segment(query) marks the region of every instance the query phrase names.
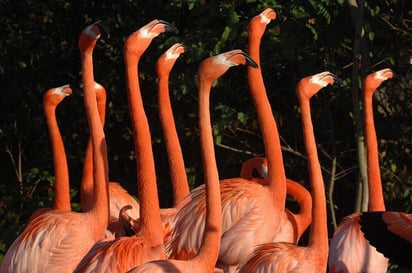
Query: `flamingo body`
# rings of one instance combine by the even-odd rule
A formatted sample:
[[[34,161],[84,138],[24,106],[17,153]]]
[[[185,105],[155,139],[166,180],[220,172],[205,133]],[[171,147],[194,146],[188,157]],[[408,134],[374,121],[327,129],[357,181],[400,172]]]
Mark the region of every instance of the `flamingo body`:
[[[225,261],[226,264],[236,264],[240,261],[246,259],[248,254],[248,250],[252,249],[254,245],[270,241],[273,239],[277,224],[273,219],[274,210],[267,206],[274,202],[273,194],[267,188],[255,182],[240,178],[232,178],[220,181],[220,187],[222,207],[222,225],[221,246],[219,256],[219,261]],[[177,259],[188,259],[193,257],[200,247],[203,234],[205,219],[205,202],[206,200],[204,184],[191,191],[190,195],[191,201],[179,210],[176,216],[175,228],[171,240],[167,246],[168,256]],[[239,239],[239,234],[242,234],[242,240]],[[266,223],[263,225],[258,223]]]
[[[372,245],[387,258],[396,263],[409,269],[412,269],[411,261],[412,245],[412,214],[391,211],[381,212],[375,211],[377,212],[365,212],[361,214],[360,219],[361,230],[364,234],[364,236],[369,242]]]
[[[329,261],[335,261],[331,265],[329,272],[332,273],[357,272],[386,272],[387,268],[387,261],[381,253],[377,252],[375,247],[371,246],[364,238],[362,233],[360,231],[360,213],[355,213],[343,218],[334,234],[333,239],[330,246]],[[368,256],[368,260],[364,258]]]
[[[300,209],[298,213],[294,213],[285,208],[286,220],[281,225],[281,230],[275,237],[274,241],[299,243],[298,242],[300,238],[312,221],[312,198],[310,192],[303,186],[297,182],[290,179],[286,179],[286,192],[298,202]],[[267,159],[263,157],[254,157],[244,162],[241,169],[240,177],[250,180],[252,180],[263,185],[267,183],[266,179],[267,177]],[[263,178],[253,177],[252,174],[254,169],[256,169],[258,174]]]

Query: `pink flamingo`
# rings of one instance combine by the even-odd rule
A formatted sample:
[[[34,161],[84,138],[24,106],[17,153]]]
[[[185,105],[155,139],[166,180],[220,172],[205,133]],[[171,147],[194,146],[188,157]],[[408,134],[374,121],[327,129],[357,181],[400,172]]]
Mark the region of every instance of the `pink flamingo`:
[[[72,94],[72,89],[67,85],[55,88],[52,88],[45,92],[43,99],[43,105],[52,148],[54,171],[55,176],[53,205],[52,208],[41,208],[34,211],[30,217],[29,222],[44,212],[54,209],[69,211],[71,210],[70,197],[70,190],[67,160],[64,145],[58,125],[55,112],[58,105],[62,102],[64,98]]]
[[[161,209],[161,216],[164,229],[165,237],[169,236],[173,228],[173,219],[178,209],[186,203],[190,199],[188,198],[184,199],[189,195],[190,191],[187,179],[184,161],[181,148],[174,121],[172,108],[169,96],[169,90],[168,83],[170,73],[178,57],[185,52],[185,47],[179,43],[175,43],[164,53],[159,57],[156,66],[156,71],[158,78],[158,97],[159,115],[165,142],[169,164],[170,175],[172,184],[174,204],[172,208],[165,209]]]
[[[82,213],[78,213],[70,211],[54,210],[47,211],[33,219],[8,250],[0,268],[0,273],[21,272],[72,272],[81,259],[97,241],[103,238],[108,221],[108,200],[107,183],[108,179],[107,158],[107,151],[103,129],[99,118],[96,99],[93,89],[94,82],[93,77],[92,54],[97,40],[101,33],[99,22],[89,26],[82,31],[79,38],[79,47],[82,59],[82,72],[84,79],[84,100],[94,147],[93,157],[94,165],[96,169],[94,179],[95,194],[93,198],[93,205],[89,211]]]
[[[71,211],[70,196],[70,191],[68,171],[65,149],[58,125],[55,112],[58,104],[63,101],[64,98],[72,94],[72,91],[68,84],[57,88],[50,89],[43,95],[43,105],[52,147],[53,157],[54,173],[55,175],[54,200],[52,209],[56,209],[68,211]]]
[[[139,218],[139,205],[135,199],[117,182],[109,182],[109,223],[108,230],[112,232],[116,237],[125,235],[124,227],[119,224],[119,217],[121,209],[129,204],[132,207],[128,207],[127,214],[134,219]],[[92,201],[93,191],[93,164],[92,155],[93,153],[91,140],[90,138],[86,149],[83,169],[83,173],[80,191],[80,200],[82,207],[82,209],[86,211],[90,209]],[[105,122],[106,102],[106,90],[100,83],[95,82],[94,88],[96,95],[99,114],[103,127]]]
[[[156,71],[158,78],[158,96],[159,116],[164,136],[169,163],[169,167],[172,185],[174,201],[173,207],[161,209],[160,211],[165,238],[169,236],[173,228],[173,219],[177,211],[189,198],[185,198],[185,202],[181,202],[184,198],[188,196],[190,192],[187,179],[183,157],[174,121],[172,108],[169,96],[169,89],[168,84],[170,73],[178,57],[184,53],[185,49],[183,45],[179,43],[175,43],[164,53],[159,57],[156,66]],[[131,220],[126,213],[122,221],[126,220],[125,226],[130,228],[133,233],[139,231],[140,221],[135,217],[131,216]],[[116,224],[116,228],[122,229],[126,227]]]
[[[165,258],[163,242],[163,234],[160,215],[160,210],[156,182],[154,159],[152,151],[150,131],[141,96],[138,75],[138,64],[141,57],[150,44],[152,40],[160,34],[169,31],[177,32],[177,29],[173,27],[170,23],[157,19],[150,22],[130,35],[127,39],[124,46],[124,54],[129,103],[133,130],[136,155],[137,185],[140,203],[140,228],[139,233],[131,237],[121,237],[114,240],[100,243],[84,258],[77,268],[75,272],[125,272],[149,260]]]
[[[387,271],[388,260],[365,240],[359,225],[360,213],[354,213],[344,218],[339,225],[334,234],[330,244],[329,264],[330,272],[371,272],[378,273]],[[364,115],[367,158],[368,187],[370,200],[368,206],[368,211],[383,211],[385,209],[379,165],[378,148],[376,133],[374,123],[372,101],[374,92],[384,81],[393,77],[393,72],[389,69],[382,69],[367,76],[364,81],[363,86]]]
[[[170,72],[179,56],[185,52],[185,47],[179,43],[175,43],[163,54],[158,59],[156,67],[156,71],[158,78],[158,96],[159,114],[162,128],[165,139],[166,148],[169,161],[171,179],[172,183],[174,200],[173,206],[176,207],[185,197],[189,195],[190,191],[187,180],[182,152],[176,130],[171,103],[169,96],[169,89],[168,84]]]
[[[308,160],[309,176],[311,187],[313,204],[312,209],[312,225],[308,245],[303,247],[288,243],[268,243],[257,246],[249,259],[240,269],[240,273],[267,272],[326,272],[328,249],[327,219],[326,204],[323,181],[321,169],[318,158],[310,111],[310,98],[314,95],[321,89],[329,84],[333,84],[337,78],[334,74],[326,71],[314,75],[303,78],[298,84],[297,89],[297,95],[301,109],[302,115],[302,125],[306,152]]]
[[[311,223],[312,219],[312,198],[309,191],[307,189],[297,182],[286,178],[286,187],[287,193],[293,197],[297,201],[300,208],[299,213],[294,213],[286,208],[285,212],[288,218],[292,224],[294,229],[293,233],[296,237],[294,239],[294,243],[297,243],[302,235]],[[240,176],[241,177],[249,180],[253,180],[258,183],[265,184],[267,176],[267,159],[264,157],[254,157],[244,162],[241,169]],[[257,178],[252,176],[252,173],[255,168],[258,173],[263,178]]]
[[[222,207],[222,229],[221,244],[217,266],[223,268],[225,272],[235,271],[237,266],[246,259],[256,245],[267,242],[272,241],[276,235],[282,234],[284,237],[286,233],[293,241],[293,227],[282,224],[288,220],[284,211],[286,195],[286,179],[283,167],[279,162],[283,162],[281,149],[275,121],[265,92],[260,89],[260,85],[258,83],[250,88],[256,107],[263,137],[265,150],[268,160],[268,182],[265,186],[242,178],[223,179],[220,184]],[[166,246],[168,257],[178,259],[189,259],[197,252],[200,246],[205,218],[205,195],[204,186],[200,186],[191,192],[191,201],[179,210],[175,218],[175,228]],[[269,13],[261,15],[262,21],[267,22],[276,15],[273,11]],[[249,40],[250,50],[252,50],[251,40]],[[248,74],[252,70],[248,65]],[[281,229],[291,228],[286,232]],[[250,82],[251,76],[247,75]]]
[[[201,247],[194,258],[188,261],[174,260],[161,260],[148,262],[130,271],[129,273],[159,272],[178,273],[188,272],[209,273],[214,272],[216,262],[219,250],[221,231],[221,205],[218,172],[215,159],[212,128],[210,120],[210,109],[209,102],[212,83],[232,66],[243,64],[248,64],[255,65],[241,50],[235,50],[207,58],[200,64],[198,73],[199,77],[198,87],[199,93],[199,118],[200,136],[204,173],[206,197],[206,219]]]
[[[258,15],[252,18],[248,26],[249,54],[257,63],[260,67],[257,69],[252,69],[248,66],[248,83],[250,91],[257,113],[261,127],[262,135],[274,135],[276,139],[275,146],[274,146],[281,154],[281,147],[276,124],[267,95],[260,64],[260,47],[261,39],[265,31],[267,25],[276,18],[276,13],[272,8],[267,8]],[[290,213],[284,211],[284,212],[280,214],[280,220],[279,224],[280,228],[276,233],[273,241],[297,243],[300,237],[300,235],[296,232],[303,233],[298,226],[293,217]],[[282,157],[281,156],[273,161],[278,167],[277,171],[281,173],[277,174],[273,174],[284,181],[284,185],[278,186],[282,187],[275,190],[282,190],[281,194],[279,194],[283,199],[278,199],[278,202],[285,204],[286,200],[286,191],[283,190],[285,188],[287,179],[285,174]],[[268,159],[271,155],[266,154]],[[270,175],[269,169],[267,174]],[[304,223],[304,226],[308,223]]]
[[[158,97],[159,115],[164,137],[167,154],[169,163],[169,167],[172,185],[174,202],[173,207],[160,209],[160,211],[164,233],[164,237],[166,238],[170,235],[173,228],[173,219],[178,209],[191,199],[187,198],[190,192],[188,184],[182,152],[174,121],[172,108],[169,96],[169,89],[168,84],[170,73],[178,57],[184,53],[185,49],[183,45],[179,43],[175,43],[165,52],[159,57],[156,66],[156,71],[158,78]],[[132,222],[132,230],[139,230],[140,222],[137,220]]]

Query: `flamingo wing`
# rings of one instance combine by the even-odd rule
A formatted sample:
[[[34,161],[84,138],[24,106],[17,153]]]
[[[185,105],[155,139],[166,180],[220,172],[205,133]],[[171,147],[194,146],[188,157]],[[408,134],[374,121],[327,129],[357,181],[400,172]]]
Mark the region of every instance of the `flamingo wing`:
[[[361,229],[363,232],[366,239],[382,253],[388,258],[398,264],[406,267],[412,269],[411,259],[412,247],[412,215],[406,213],[385,211],[387,212],[366,212],[361,214],[360,219]]]
[[[254,182],[239,178],[223,180],[220,183],[222,209],[222,232],[219,262],[223,264],[237,264],[239,260],[245,259],[255,245],[273,240],[276,229],[276,223],[272,221],[274,212],[268,208],[273,201],[273,196],[266,187]],[[191,196],[192,200],[179,210],[175,218],[175,229],[166,244],[166,250],[169,258],[180,259],[190,259],[195,255],[200,247],[204,230],[205,216],[205,208],[206,204],[204,186],[202,185],[191,192]]]
[[[82,257],[87,253],[94,243],[86,218],[80,214],[63,212],[63,211],[52,210],[33,219],[24,231],[14,242],[8,251],[2,265],[9,265],[7,272],[72,272]],[[3,273],[3,266],[0,270]]]
[[[359,221],[360,214],[357,213],[344,217],[336,230],[330,243],[329,258],[328,262],[330,271],[330,273],[345,272],[365,272],[376,273],[381,272],[385,273],[387,270],[387,259],[380,253],[376,251],[375,247],[371,246],[364,237],[361,231]]]
[[[154,246],[151,244],[144,238],[134,236],[132,237],[120,237],[112,241],[106,241],[98,243],[82,260],[74,272],[79,273],[84,273],[99,272],[103,273],[126,272],[131,269],[148,261],[166,258],[162,255],[158,254],[164,252],[160,249],[164,246]]]
[[[257,273],[280,272],[291,272],[298,267],[300,262],[305,258],[305,249],[297,246],[293,244],[285,243],[266,243],[257,246],[254,250],[245,264],[240,266],[240,273]]]

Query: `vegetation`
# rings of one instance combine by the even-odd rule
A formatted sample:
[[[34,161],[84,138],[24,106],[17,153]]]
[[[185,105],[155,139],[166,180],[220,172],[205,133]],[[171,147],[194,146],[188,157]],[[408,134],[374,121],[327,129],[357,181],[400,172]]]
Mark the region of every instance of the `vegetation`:
[[[94,54],[96,80],[105,86],[108,92],[107,115],[105,130],[107,137],[111,180],[118,181],[136,196],[134,153],[125,85],[124,66],[122,53],[124,40],[129,34],[154,18],[164,19],[177,27],[180,32],[176,35],[163,35],[155,40],[143,57],[140,64],[140,76],[146,112],[150,123],[157,170],[159,192],[162,208],[172,205],[168,165],[156,106],[156,79],[154,65],[157,58],[173,43],[180,41],[192,49],[178,60],[170,78],[173,105],[191,187],[203,184],[198,140],[196,76],[197,66],[201,60],[211,55],[234,48],[247,49],[247,26],[250,19],[267,7],[275,8],[278,18],[269,25],[262,41],[262,67],[269,97],[277,120],[284,151],[284,160],[287,176],[308,186],[306,162],[303,145],[299,111],[294,90],[298,79],[327,69],[338,75],[346,84],[341,87],[333,87],[316,97],[312,103],[315,130],[327,189],[334,184],[328,199],[338,222],[342,217],[360,209],[359,187],[360,181],[355,107],[362,104],[352,96],[360,89],[360,79],[366,74],[384,67],[392,68],[396,74],[396,79],[385,82],[376,96],[375,120],[379,142],[381,171],[387,209],[410,212],[412,204],[411,152],[412,78],[409,59],[412,30],[412,2],[406,0],[344,1],[315,0],[303,1],[269,0],[209,1],[205,0],[137,1],[71,1],[67,0],[27,1],[0,0],[0,83],[2,89],[0,95],[0,261],[7,249],[24,227],[30,214],[39,207],[50,207],[53,197],[53,174],[51,150],[42,107],[42,94],[47,89],[69,83],[76,92],[58,107],[57,112],[69,162],[73,208],[80,211],[78,190],[88,133],[80,85],[80,59],[77,43],[79,32],[87,25],[99,19],[105,21],[110,28],[111,39],[99,41]],[[264,152],[256,114],[247,89],[245,69],[237,69],[230,71],[215,84],[212,99],[217,161],[221,178],[238,176],[241,164],[247,159]],[[360,39],[360,54],[354,54],[356,39]],[[363,18],[353,16],[354,3]],[[332,235],[334,225],[332,216],[328,232]],[[359,36],[355,36],[357,23],[361,26]],[[354,68],[360,73],[352,81]]]

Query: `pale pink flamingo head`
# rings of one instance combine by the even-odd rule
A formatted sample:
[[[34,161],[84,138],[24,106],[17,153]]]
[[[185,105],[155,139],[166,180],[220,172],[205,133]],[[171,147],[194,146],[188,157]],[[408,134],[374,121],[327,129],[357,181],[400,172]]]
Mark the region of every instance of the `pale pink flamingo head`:
[[[225,73],[230,67],[240,65],[248,65],[255,68],[259,68],[255,61],[250,58],[246,53],[238,49],[234,50],[228,51],[208,58],[202,61],[199,66],[198,73],[202,78],[202,79],[212,81],[216,79]]]
[[[153,39],[161,34],[161,33],[168,32],[178,33],[178,30],[172,25],[170,23],[163,20],[155,19],[150,22],[133,33],[128,37],[125,43],[124,48],[124,53],[131,56],[140,57],[150,44]]]
[[[385,81],[392,78],[394,74],[392,70],[388,68],[385,68],[370,74],[365,78],[364,83],[364,92],[370,92],[369,96],[370,95]]]
[[[57,105],[66,97],[71,95],[72,94],[72,90],[68,84],[58,87],[49,89],[44,95],[43,98],[44,101],[47,101],[53,105]]]
[[[328,71],[325,71],[314,75],[308,76],[300,80],[297,87],[297,95],[299,99],[309,99],[314,95],[320,90],[328,85],[332,85],[336,83],[340,84],[342,81],[334,74]]]
[[[86,27],[81,33],[79,39],[78,45],[81,52],[84,53],[93,49],[95,45],[97,40],[101,37],[102,33],[107,39],[109,36],[109,34],[105,25],[102,21],[98,21]]]
[[[179,43],[175,43],[165,52],[159,57],[157,63],[156,68],[156,72],[159,77],[162,74],[169,74],[174,64],[179,56],[184,53],[187,49],[183,44]]]
[[[267,24],[268,24],[273,20],[276,18],[276,12],[271,8],[267,8],[257,16],[253,17],[249,24],[248,29],[248,37],[261,38],[265,30]]]

